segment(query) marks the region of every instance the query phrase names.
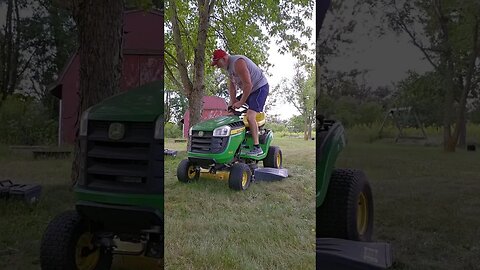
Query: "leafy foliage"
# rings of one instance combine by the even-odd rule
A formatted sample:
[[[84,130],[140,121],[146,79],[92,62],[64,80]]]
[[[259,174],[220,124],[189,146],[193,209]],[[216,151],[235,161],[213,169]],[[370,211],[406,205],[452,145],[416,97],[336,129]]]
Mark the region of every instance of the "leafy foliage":
[[[281,96],[284,102],[292,103],[299,113],[300,113],[303,120],[303,130],[305,139],[311,139],[312,126],[314,121],[315,111],[315,77],[313,65],[304,64],[300,63],[295,64],[295,73],[291,81],[289,82],[284,79],[282,85],[276,94]]]
[[[480,2],[473,0],[462,1],[458,0],[423,0],[407,1],[383,0],[381,1],[368,1],[383,17],[390,30],[407,35],[414,46],[419,49],[438,75],[439,89],[443,94],[443,106],[444,150],[449,151],[454,151],[458,141],[465,137],[465,130],[467,107],[469,96],[475,93],[480,83],[479,79],[480,65],[479,59],[480,55]]]
[[[4,144],[29,145],[45,145],[54,144],[56,141],[58,125],[56,121],[49,118],[47,111],[43,104],[33,98],[16,94],[7,98],[0,109],[0,142]]]
[[[165,138],[179,138],[183,136],[183,132],[181,126],[178,125],[171,122],[166,122],[164,126],[164,130]]]
[[[165,24],[165,49],[166,87],[184,93],[190,100],[192,92],[204,94],[206,93],[227,96],[225,80],[226,76],[220,71],[210,67],[210,54],[216,48],[224,48],[231,54],[245,54],[267,72],[271,64],[267,62],[268,56],[267,51],[270,38],[275,38],[280,47],[281,52],[289,51],[300,59],[306,59],[307,44],[301,43],[301,36],[310,37],[312,30],[304,24],[304,18],[311,18],[314,2],[305,0],[289,1],[284,0],[250,1],[244,0],[238,1],[221,0],[217,1],[166,1],[165,16],[169,19]],[[180,40],[175,41],[173,27],[179,24]],[[211,15],[202,13],[203,8],[212,8]],[[205,20],[205,15],[209,19],[208,24],[199,24]],[[205,43],[199,39],[207,32]],[[182,54],[186,61],[179,59],[177,53]]]

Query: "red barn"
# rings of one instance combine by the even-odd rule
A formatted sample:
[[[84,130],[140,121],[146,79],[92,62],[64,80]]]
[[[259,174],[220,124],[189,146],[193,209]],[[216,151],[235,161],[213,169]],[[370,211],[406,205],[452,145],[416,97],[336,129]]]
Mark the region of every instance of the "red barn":
[[[201,120],[205,120],[228,114],[228,107],[226,102],[223,98],[212,96],[204,96],[202,100],[203,104],[203,108],[202,113]],[[190,127],[189,120],[189,114],[190,112],[188,108],[184,115],[183,130],[183,134],[185,138],[188,137],[189,125]]]
[[[121,82],[121,88],[123,92],[146,83],[163,79],[164,39],[164,25],[163,14],[157,11],[147,11],[135,10],[125,12],[124,19],[124,27],[123,70]],[[77,120],[77,114],[79,106],[79,94],[78,96],[80,74],[79,57],[76,52],[72,57],[59,76],[56,84],[51,91],[53,95],[60,99],[59,118],[59,144],[70,144],[74,142],[75,136],[75,124]]]

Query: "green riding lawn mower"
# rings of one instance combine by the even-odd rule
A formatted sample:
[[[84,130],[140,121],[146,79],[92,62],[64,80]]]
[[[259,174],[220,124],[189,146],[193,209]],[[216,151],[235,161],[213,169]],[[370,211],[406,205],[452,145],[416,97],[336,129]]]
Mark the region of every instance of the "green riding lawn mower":
[[[317,269],[334,270],[348,270],[386,269],[392,265],[392,257],[391,246],[386,243],[372,242],[374,217],[374,208],[372,192],[367,177],[362,171],[355,169],[343,169],[335,168],[335,161],[346,144],[344,127],[339,123],[333,120],[325,120],[321,115],[317,120],[317,144],[316,148],[317,166],[316,197],[317,227]]]
[[[228,180],[229,187],[234,190],[246,190],[253,181],[269,181],[280,180],[287,177],[287,170],[282,168],[282,152],[279,147],[270,145],[273,139],[273,131],[265,128],[265,112],[257,113],[256,120],[259,130],[259,141],[263,154],[255,156],[248,155],[253,146],[253,140],[245,114],[248,109],[247,104],[236,110],[229,107],[230,115],[222,116],[204,121],[190,128],[187,153],[188,158],[181,161],[177,168],[177,177],[179,181],[185,183],[197,180],[201,177]],[[264,168],[258,168],[258,162],[263,161]]]
[[[81,166],[79,179],[74,189],[77,201],[74,210],[62,213],[53,219],[46,228],[41,243],[40,258],[42,270],[98,270],[111,269],[113,254],[122,254],[118,257],[139,256],[139,261],[143,261],[147,258],[153,258],[157,261],[163,257],[164,162],[163,113],[163,82],[154,82],[112,97],[88,109],[81,117],[79,134]],[[134,269],[146,269],[141,263],[137,263]]]

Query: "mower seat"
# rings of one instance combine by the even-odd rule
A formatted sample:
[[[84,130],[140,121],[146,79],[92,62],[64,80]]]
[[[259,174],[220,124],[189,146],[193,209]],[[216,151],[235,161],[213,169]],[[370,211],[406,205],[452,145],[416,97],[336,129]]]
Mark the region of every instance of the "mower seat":
[[[266,114],[264,112],[260,112],[256,114],[256,120],[258,127],[265,125],[266,121]],[[249,124],[246,116],[245,118],[244,116],[243,120],[245,127],[249,128]]]

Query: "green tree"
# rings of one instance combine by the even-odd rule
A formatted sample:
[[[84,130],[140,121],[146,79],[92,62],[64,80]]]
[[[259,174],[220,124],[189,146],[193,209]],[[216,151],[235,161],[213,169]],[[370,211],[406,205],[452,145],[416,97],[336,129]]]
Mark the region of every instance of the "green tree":
[[[361,71],[353,70],[349,73],[336,71],[329,68],[329,62],[334,58],[347,53],[340,49],[354,42],[350,35],[355,31],[358,21],[357,14],[366,14],[370,11],[363,1],[355,2],[343,0],[331,0],[331,6],[325,17],[325,20],[321,29],[318,29],[316,37],[316,64],[315,66],[317,79],[316,80],[316,103],[318,116],[325,114],[322,99],[327,98],[325,94],[329,95],[328,90],[332,90],[332,83],[341,82],[336,79],[343,77],[348,76],[356,77]]]
[[[432,125],[441,126],[442,124],[443,104],[444,94],[441,90],[442,87],[440,83],[441,81],[440,75],[434,72],[429,72],[421,75],[414,72],[408,72],[407,78],[397,83],[397,94],[396,101],[397,107],[413,107],[418,114],[421,121],[426,125]]]
[[[303,125],[304,139],[307,140],[311,139],[312,135],[312,126],[314,122],[315,112],[315,77],[313,65],[297,63],[295,66],[295,73],[290,83],[284,81],[283,86],[280,90],[281,95],[284,97],[284,101],[292,104],[297,110],[300,113],[303,120]]]
[[[165,28],[166,44],[166,57],[165,61],[166,77],[174,85],[185,94],[189,102],[191,126],[199,121],[202,105],[201,101],[206,89],[212,86],[206,85],[206,78],[215,71],[209,67],[210,59],[205,57],[216,47],[222,47],[234,54],[245,54],[263,68],[268,69],[267,56],[267,45],[270,37],[277,37],[281,52],[289,51],[299,58],[304,59],[308,46],[300,41],[300,37],[294,33],[301,33],[301,36],[310,37],[311,29],[305,25],[303,20],[311,17],[314,2],[306,0],[290,1],[284,0],[250,1],[245,0],[234,2],[224,0],[174,1],[166,1],[166,17],[168,21]]]
[[[300,115],[291,117],[288,122],[289,130],[295,132],[303,132],[304,130],[304,118]]]
[[[13,13],[6,18],[5,26],[0,31],[0,36],[8,36],[8,40],[0,38],[0,82],[3,98],[14,93],[20,93],[33,96],[42,101],[48,109],[47,114],[52,118],[56,118],[58,109],[56,100],[48,93],[48,86],[53,83],[77,45],[76,40],[76,27],[70,12],[62,8],[56,0],[16,0],[5,2],[5,9]]]
[[[466,113],[467,100],[470,94],[478,85],[478,80],[480,48],[480,3],[475,0],[424,0],[404,1],[389,0],[375,1],[371,0],[371,4],[382,14],[390,29],[407,35],[414,46],[420,50],[426,59],[440,76],[443,95],[443,139],[444,151],[454,152],[461,133],[465,131]]]

